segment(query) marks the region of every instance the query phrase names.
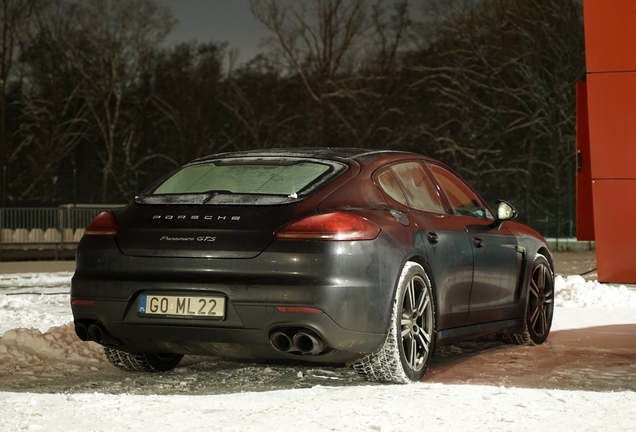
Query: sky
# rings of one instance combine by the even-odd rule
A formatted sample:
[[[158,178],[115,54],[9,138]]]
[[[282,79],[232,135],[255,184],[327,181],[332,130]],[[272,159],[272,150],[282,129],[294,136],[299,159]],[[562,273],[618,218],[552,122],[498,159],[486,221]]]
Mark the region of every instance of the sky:
[[[186,42],[196,39],[201,42],[227,42],[230,49],[238,49],[239,55],[238,62],[245,62],[256,56],[263,48],[259,46],[263,38],[269,35],[268,30],[252,16],[248,0],[154,0],[157,4],[169,8],[178,22],[165,42],[170,45]]]
[[[201,42],[227,42],[230,50],[238,50],[238,62],[242,63],[248,61],[267,49],[263,44],[263,40],[272,35],[264,25],[254,18],[250,10],[249,0],[153,0],[158,4],[171,10],[177,22],[172,32],[167,37],[166,44],[170,46],[194,40]],[[283,5],[309,4],[311,0],[278,0]],[[418,9],[412,6],[411,14]]]

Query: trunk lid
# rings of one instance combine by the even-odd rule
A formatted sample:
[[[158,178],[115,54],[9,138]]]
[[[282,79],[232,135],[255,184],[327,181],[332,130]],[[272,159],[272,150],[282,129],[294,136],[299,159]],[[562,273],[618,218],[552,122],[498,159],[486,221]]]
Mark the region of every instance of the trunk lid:
[[[147,206],[133,204],[123,211],[114,213],[120,228],[116,239],[120,249],[125,255],[153,257],[230,258],[253,258],[262,252],[274,239],[273,234],[276,229],[293,219],[293,210],[290,205],[276,206]]]

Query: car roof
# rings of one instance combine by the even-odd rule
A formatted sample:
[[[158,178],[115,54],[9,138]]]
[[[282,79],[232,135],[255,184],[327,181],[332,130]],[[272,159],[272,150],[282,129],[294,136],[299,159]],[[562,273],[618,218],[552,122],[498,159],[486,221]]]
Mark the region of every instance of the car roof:
[[[230,152],[216,154],[197,159],[192,162],[200,162],[222,158],[249,157],[296,157],[326,159],[343,160],[359,160],[363,158],[384,155],[400,155],[424,157],[415,153],[391,150],[362,149],[358,148],[307,147],[305,148],[278,148]]]

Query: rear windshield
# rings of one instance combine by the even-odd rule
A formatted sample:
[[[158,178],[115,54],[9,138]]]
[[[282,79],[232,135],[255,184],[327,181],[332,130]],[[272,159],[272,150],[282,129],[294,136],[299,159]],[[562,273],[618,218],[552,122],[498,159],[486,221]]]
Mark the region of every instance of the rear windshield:
[[[177,172],[161,184],[158,188],[154,190],[153,195],[174,194],[219,193],[280,195],[285,196],[297,194],[324,174],[330,169],[329,165],[302,162],[290,164],[270,163],[246,163],[224,164],[207,163],[189,166]]]
[[[139,204],[185,204],[264,205],[288,203],[303,199],[345,171],[349,165],[331,160],[298,158],[262,157],[243,157],[211,160],[186,166],[177,171],[134,200]]]

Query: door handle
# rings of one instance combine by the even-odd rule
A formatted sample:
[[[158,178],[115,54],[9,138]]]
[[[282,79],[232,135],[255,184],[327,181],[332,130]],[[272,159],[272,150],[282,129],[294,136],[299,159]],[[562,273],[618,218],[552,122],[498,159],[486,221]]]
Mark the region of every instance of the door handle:
[[[431,231],[427,232],[427,238],[430,244],[435,244],[439,242],[439,238],[437,234],[435,232]]]
[[[479,249],[484,247],[484,243],[482,239],[475,237],[473,238],[474,246]]]

